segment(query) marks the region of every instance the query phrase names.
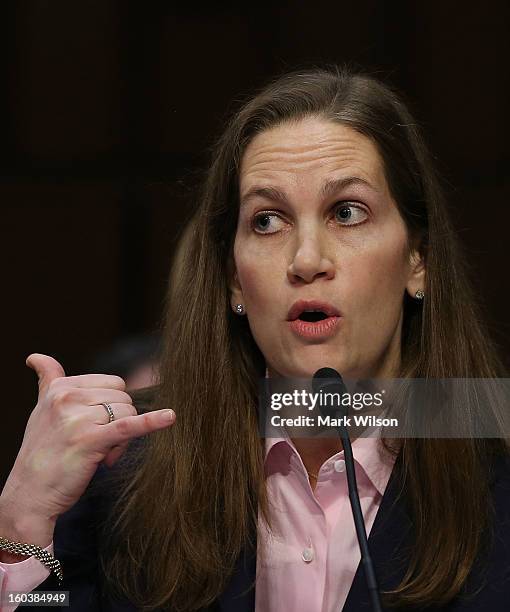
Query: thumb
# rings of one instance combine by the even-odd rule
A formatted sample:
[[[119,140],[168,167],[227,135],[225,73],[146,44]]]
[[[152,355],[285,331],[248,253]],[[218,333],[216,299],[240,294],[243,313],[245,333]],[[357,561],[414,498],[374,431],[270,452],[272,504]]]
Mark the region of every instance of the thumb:
[[[45,389],[53,379],[60,377],[65,377],[65,371],[59,362],[51,356],[37,353],[33,353],[26,358],[26,365],[31,368],[37,373],[39,386],[39,390]]]

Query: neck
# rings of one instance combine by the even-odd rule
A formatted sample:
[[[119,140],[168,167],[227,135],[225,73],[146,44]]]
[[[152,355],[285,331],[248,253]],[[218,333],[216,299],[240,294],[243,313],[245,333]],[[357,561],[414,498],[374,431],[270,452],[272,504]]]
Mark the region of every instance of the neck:
[[[316,475],[323,463],[333,455],[341,451],[342,447],[341,442],[339,438],[322,438],[318,439],[302,438],[292,438],[292,441],[302,460],[306,470],[310,473]]]

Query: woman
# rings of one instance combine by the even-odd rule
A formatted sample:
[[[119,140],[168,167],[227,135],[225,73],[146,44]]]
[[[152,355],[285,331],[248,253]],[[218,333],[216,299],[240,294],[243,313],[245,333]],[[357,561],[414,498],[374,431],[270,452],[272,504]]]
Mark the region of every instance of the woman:
[[[65,378],[60,365],[47,356],[31,355],[28,362],[40,375],[40,400],[29,422],[23,445],[1,499],[4,517],[0,535],[47,547],[55,532],[55,556],[61,558],[74,609],[92,609],[251,610],[338,610],[370,609],[346,495],[340,443],[330,439],[260,440],[257,419],[257,383],[261,377],[309,377],[322,366],[333,367],[348,378],[401,378],[501,377],[505,374],[479,315],[435,172],[418,129],[398,95],[374,78],[336,67],[286,74],[267,86],[239,110],[216,143],[193,223],[182,245],[167,303],[160,385],[133,399],[140,412],[146,399],[151,409],[137,417],[119,379],[97,376]],[[353,445],[365,521],[384,605],[422,610],[434,605],[443,610],[503,609],[510,591],[493,592],[505,577],[490,573],[487,586],[478,581],[483,567],[491,571],[509,566],[508,533],[501,530],[508,513],[507,445],[502,439],[405,439],[392,443],[358,438]],[[101,461],[112,467],[133,437],[140,437],[112,470],[100,469],[86,495],[81,495]],[[295,322],[305,311],[321,309],[327,322]],[[13,519],[14,494],[23,499],[21,515],[35,520]],[[175,411],[175,425],[163,422],[163,409]],[[111,404],[115,420],[109,423],[102,403]],[[492,405],[487,408],[496,418],[502,406]],[[114,593],[123,599],[114,607]]]

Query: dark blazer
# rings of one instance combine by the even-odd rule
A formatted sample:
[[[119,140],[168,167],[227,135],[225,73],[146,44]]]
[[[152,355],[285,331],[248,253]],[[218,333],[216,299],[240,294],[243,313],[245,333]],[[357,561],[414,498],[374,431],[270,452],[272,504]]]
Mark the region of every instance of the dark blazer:
[[[128,601],[115,601],[102,594],[102,578],[97,565],[96,534],[108,508],[107,493],[108,487],[101,486],[108,478],[108,469],[101,466],[86,492],[75,506],[58,519],[54,540],[56,557],[61,560],[64,573],[64,589],[70,591],[70,611],[75,612],[135,612],[136,608]],[[508,612],[510,608],[510,460],[502,459],[496,465],[491,485],[495,508],[494,539],[485,564],[479,559],[468,579],[464,594],[445,606],[432,610],[444,612]],[[387,590],[397,586],[406,571],[409,546],[412,541],[413,526],[403,501],[397,500],[397,461],[384,495],[369,537],[369,544],[380,589]],[[239,558],[236,569],[226,590],[207,610],[211,612],[250,612],[254,610],[255,594],[253,587],[247,594],[242,594],[254,581],[256,570],[256,550],[247,550]],[[360,564],[357,570],[342,612],[370,612],[370,607],[363,570]],[[58,589],[56,580],[51,575],[36,591]]]

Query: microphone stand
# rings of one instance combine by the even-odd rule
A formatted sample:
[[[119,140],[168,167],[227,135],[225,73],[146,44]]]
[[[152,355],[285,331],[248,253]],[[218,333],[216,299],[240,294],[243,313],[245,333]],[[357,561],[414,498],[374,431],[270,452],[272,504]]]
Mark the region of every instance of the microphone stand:
[[[372,608],[376,612],[383,612],[373,563],[369,552],[367,535],[359,498],[351,443],[344,419],[348,411],[342,406],[335,406],[331,407],[320,405],[320,409],[324,416],[342,417],[342,425],[336,428],[340,436],[342,445],[344,450],[349,498],[361,555],[361,560],[365,575]],[[331,393],[339,393],[340,399],[347,390],[341,376],[336,370],[329,368],[322,368],[313,375],[313,387],[315,391],[327,389]]]
[[[361,559],[366,579],[372,607],[375,612],[382,612],[382,608],[374,569],[368,546],[368,542],[365,525],[361,508],[358,491],[351,442],[345,425],[338,428],[339,430],[345,458],[349,498],[361,554]]]

